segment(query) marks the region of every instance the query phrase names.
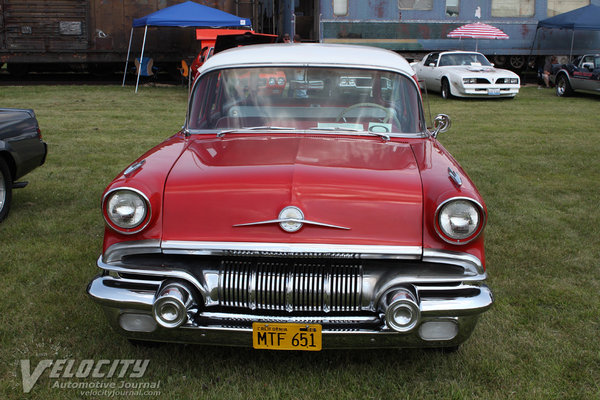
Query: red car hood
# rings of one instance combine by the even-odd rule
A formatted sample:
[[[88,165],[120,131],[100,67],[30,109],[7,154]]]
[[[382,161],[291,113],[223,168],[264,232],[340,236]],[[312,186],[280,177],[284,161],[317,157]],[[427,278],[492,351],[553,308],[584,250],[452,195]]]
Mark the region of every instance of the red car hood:
[[[249,242],[274,243],[307,243],[418,246],[422,245],[422,192],[420,175],[411,146],[405,143],[383,142],[378,138],[348,138],[313,136],[230,136],[223,138],[192,137],[190,145],[175,164],[167,180],[164,195],[163,240],[172,241]],[[302,210],[305,220],[348,228],[344,229],[306,223],[297,233],[287,233],[276,223],[240,226],[236,225],[276,220],[281,210],[288,206],[296,206]]]

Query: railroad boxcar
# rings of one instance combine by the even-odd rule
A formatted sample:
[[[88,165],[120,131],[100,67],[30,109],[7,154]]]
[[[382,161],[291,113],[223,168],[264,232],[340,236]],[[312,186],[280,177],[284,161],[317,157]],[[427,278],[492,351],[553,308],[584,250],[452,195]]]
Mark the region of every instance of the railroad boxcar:
[[[45,71],[66,70],[105,73],[123,69],[127,53],[133,19],[142,17],[160,9],[186,1],[183,0],[0,0],[0,67],[3,63],[12,74],[23,75],[30,71]],[[156,65],[176,68],[182,59],[193,59],[200,49],[201,44],[196,40],[194,28],[181,28],[149,27],[145,53],[153,58]],[[195,1],[204,5],[249,18],[253,16],[254,2],[224,1]],[[139,56],[144,32],[140,29],[134,33],[132,47],[133,57]]]

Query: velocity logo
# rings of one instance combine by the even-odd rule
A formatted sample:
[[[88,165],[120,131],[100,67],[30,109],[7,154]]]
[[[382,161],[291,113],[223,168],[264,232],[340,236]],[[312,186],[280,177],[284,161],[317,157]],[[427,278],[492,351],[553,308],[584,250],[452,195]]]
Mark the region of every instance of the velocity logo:
[[[149,360],[94,360],[88,359],[78,362],[73,359],[59,359],[55,360],[43,359],[36,366],[32,372],[30,360],[20,360],[23,389],[24,393],[29,393],[45,371],[49,370],[49,378],[54,379],[64,379],[68,380],[74,378],[81,379],[86,378],[103,379],[120,378],[135,379],[143,377],[149,364]],[[73,388],[94,388],[107,386],[110,387],[116,386],[116,382],[70,382],[70,384],[63,384],[59,385],[56,381],[52,387]],[[122,382],[122,386],[126,386],[127,382]]]

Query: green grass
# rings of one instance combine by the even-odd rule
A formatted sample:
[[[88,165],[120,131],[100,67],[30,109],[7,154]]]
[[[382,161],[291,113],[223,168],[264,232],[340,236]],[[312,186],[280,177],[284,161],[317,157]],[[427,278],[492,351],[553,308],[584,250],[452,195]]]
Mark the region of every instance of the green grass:
[[[110,330],[100,308],[85,295],[86,285],[98,271],[95,264],[101,248],[104,225],[99,208],[100,194],[113,177],[144,151],[177,131],[185,118],[186,91],[182,88],[142,88],[136,96],[131,88],[82,86],[33,87],[1,87],[1,106],[34,108],[50,150],[47,163],[27,176],[30,186],[14,192],[12,211],[0,227],[0,398],[105,398],[101,396],[82,396],[78,390],[51,388],[55,381],[46,370],[29,395],[23,395],[19,359],[30,359],[34,368],[41,359],[110,359],[150,359],[149,367],[141,382],[160,382],[160,398],[241,399],[263,398],[408,399],[600,399],[600,238],[599,196],[600,166],[600,97],[582,95],[567,99],[558,98],[550,91],[525,86],[515,100],[444,100],[430,94],[431,112],[451,115],[453,128],[438,137],[469,173],[488,203],[489,219],[486,234],[488,277],[497,302],[482,318],[473,336],[454,354],[420,350],[326,351],[315,353],[264,352],[247,349],[178,345],[138,348]]]

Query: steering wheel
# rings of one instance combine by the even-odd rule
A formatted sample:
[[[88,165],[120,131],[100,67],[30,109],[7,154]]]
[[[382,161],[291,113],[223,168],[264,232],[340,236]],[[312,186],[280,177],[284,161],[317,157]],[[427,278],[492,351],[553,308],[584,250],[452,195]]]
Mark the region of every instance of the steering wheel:
[[[386,113],[385,117],[381,121],[382,123],[386,123],[393,117],[393,113],[391,109],[375,103],[358,103],[345,108],[337,117],[336,122],[342,120],[346,123],[345,115],[352,110],[357,109],[355,108],[372,107],[377,108],[382,110]]]

